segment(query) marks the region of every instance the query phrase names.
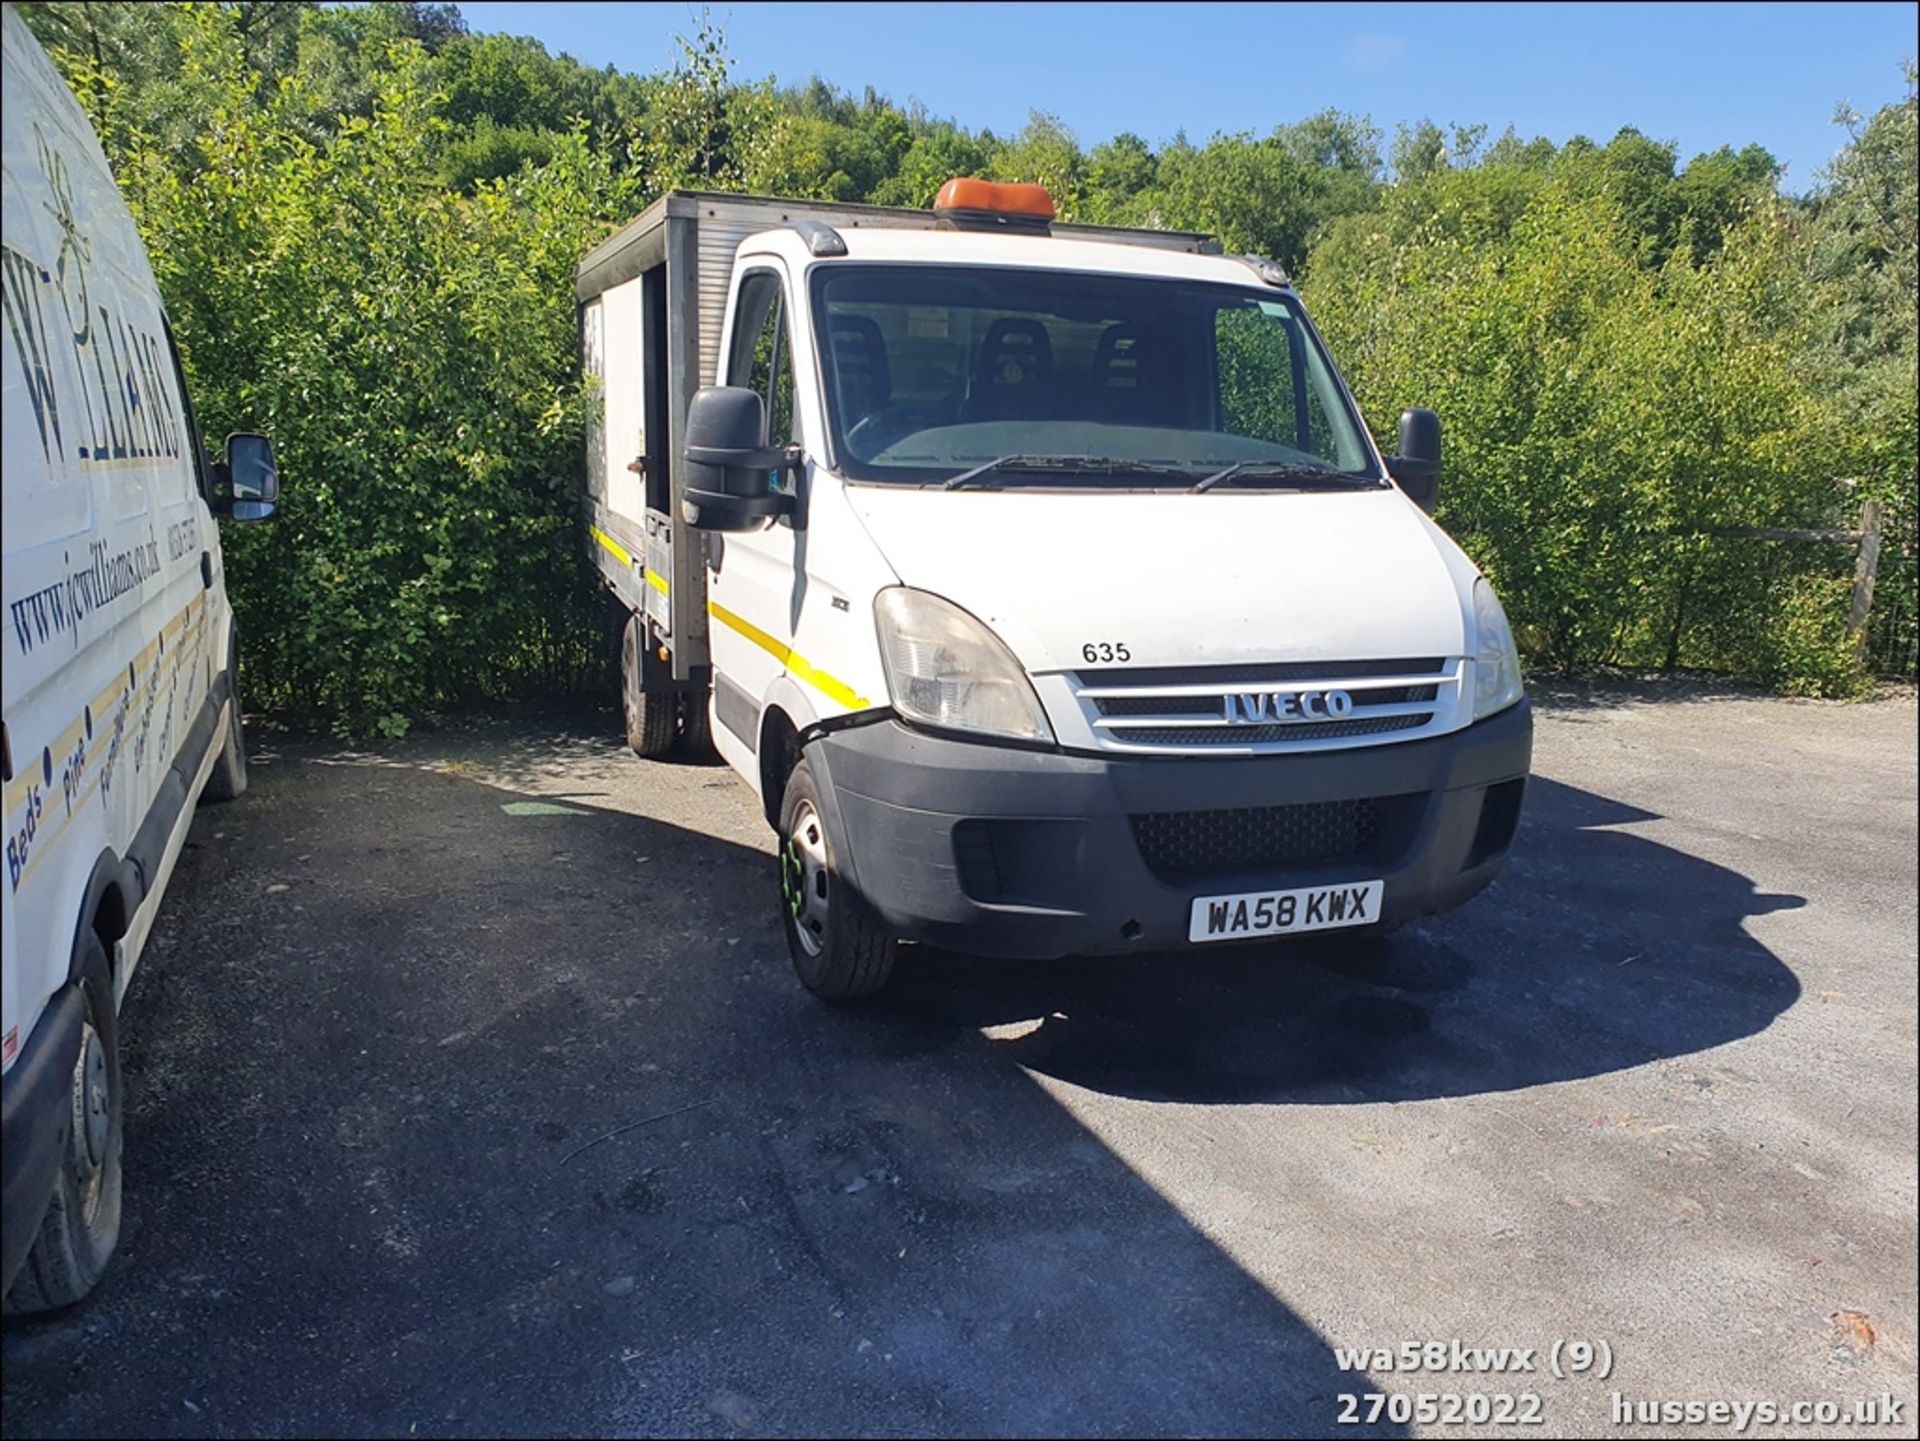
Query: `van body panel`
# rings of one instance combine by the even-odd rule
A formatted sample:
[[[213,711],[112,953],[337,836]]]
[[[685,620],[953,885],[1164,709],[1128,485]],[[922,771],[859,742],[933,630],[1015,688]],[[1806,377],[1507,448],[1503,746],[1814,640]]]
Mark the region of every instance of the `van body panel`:
[[[794,690],[804,696],[804,714],[788,714],[797,730],[818,720],[885,704],[885,681],[873,639],[872,596],[898,579],[867,533],[841,480],[815,463],[788,480],[800,500],[803,525],[785,519],[749,532],[705,538],[709,644],[714,672],[769,707],[788,712]],[[787,259],[757,246],[743,251],[737,264],[743,280],[758,274],[780,284],[793,372],[792,438],[809,454],[818,454],[825,429],[811,324]],[[746,357],[735,341],[740,318],[737,302],[728,308],[717,364],[719,383],[744,383],[746,376],[729,368],[734,356]],[[714,715],[721,729],[731,730],[724,707]]]
[[[4,254],[0,258],[0,397],[5,472],[0,527],[0,692],[12,771],[5,779],[4,963],[1,977],[7,1162],[6,1285],[38,1226],[46,1176],[15,1176],[15,1160],[59,1155],[67,1104],[42,1105],[46,1078],[15,1077],[22,1056],[51,1054],[38,1031],[72,1012],[71,963],[83,927],[100,930],[109,954],[116,1002],[134,974],[166,881],[230,723],[232,624],[205,463],[152,269],[137,230],[83,112],[14,11],[4,10]]]
[[[1125,641],[1135,664],[1208,666],[1260,661],[1369,659],[1380,655],[1461,656],[1466,643],[1459,594],[1412,505],[1395,490],[1348,493],[1050,493],[1028,490],[947,493],[875,484],[848,488],[851,503],[897,574],[964,607],[995,629],[1031,673],[1081,669],[1085,644]]]

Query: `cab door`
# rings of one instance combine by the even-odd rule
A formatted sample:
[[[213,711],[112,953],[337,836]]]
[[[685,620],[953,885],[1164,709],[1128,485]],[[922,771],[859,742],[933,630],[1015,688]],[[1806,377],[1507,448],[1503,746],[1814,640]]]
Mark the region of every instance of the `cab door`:
[[[739,747],[756,748],[759,714],[772,683],[785,672],[805,590],[799,545],[803,532],[785,517],[754,530],[707,537],[709,632],[716,739],[738,766]],[[763,400],[767,445],[807,444],[795,407],[793,329],[786,276],[776,261],[755,259],[739,278],[719,383],[753,389]],[[785,490],[796,483],[789,473],[769,472],[768,487]]]

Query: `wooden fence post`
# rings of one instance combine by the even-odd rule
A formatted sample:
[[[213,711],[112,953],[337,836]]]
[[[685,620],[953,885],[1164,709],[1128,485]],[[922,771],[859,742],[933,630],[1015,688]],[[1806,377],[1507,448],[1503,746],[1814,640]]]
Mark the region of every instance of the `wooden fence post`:
[[[1869,498],[1862,506],[1849,630],[1856,648],[1864,648],[1868,621],[1870,616],[1882,538],[1881,521],[1881,501]]]

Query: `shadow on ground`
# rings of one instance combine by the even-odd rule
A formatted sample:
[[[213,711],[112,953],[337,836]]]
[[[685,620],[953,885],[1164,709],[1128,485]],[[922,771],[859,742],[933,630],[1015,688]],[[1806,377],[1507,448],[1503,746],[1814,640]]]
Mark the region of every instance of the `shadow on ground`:
[[[1794,974],[1745,931],[1748,917],[1805,904],[1802,897],[1759,893],[1747,877],[1615,827],[1659,817],[1543,778],[1533,779],[1513,863],[1491,894],[1460,915],[1405,929],[1383,943],[1329,939],[1037,967],[937,955],[913,965],[887,1001],[901,1025],[939,1037],[952,1028],[1006,1027],[1014,1033],[991,1042],[997,1052],[1031,1069],[1088,1088],[1149,1098],[1199,1102],[1401,1101],[1522,1088],[1615,1070],[1706,1049],[1762,1030],[1800,995]]]
[[[763,851],[600,805],[593,785],[533,796],[375,759],[343,762],[292,746],[240,806],[203,813],[129,1015],[128,1228],[103,1295],[77,1312],[5,1333],[8,1434],[277,1433],[1319,1434],[1332,1428],[1338,1392],[1370,1388],[1336,1367],[1325,1340],[1080,1125],[1027,1072],[1132,1095],[1216,1101],[1406,1099],[1526,1086],[1697,1050],[1761,1029],[1797,995],[1790,973],[1741,931],[1743,918],[1793,900],[1614,827],[1638,816],[1546,782],[1531,795],[1521,864],[1464,924],[1429,925],[1362,964],[1335,947],[1019,968],[922,955],[887,1002],[858,1014],[820,1007],[792,982],[773,918],[771,860]]]

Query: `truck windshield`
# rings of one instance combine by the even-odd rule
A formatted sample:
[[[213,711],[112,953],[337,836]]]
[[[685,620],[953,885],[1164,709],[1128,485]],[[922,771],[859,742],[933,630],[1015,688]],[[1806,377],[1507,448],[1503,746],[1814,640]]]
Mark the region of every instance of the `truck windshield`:
[[[1075,489],[1092,484],[1182,486],[1232,470],[1231,488],[1296,487],[1311,472],[1371,482],[1380,477],[1353,411],[1294,299],[1284,292],[1102,273],[896,263],[820,267],[812,294],[835,457],[844,476],[856,480],[935,485],[1015,458],[1056,457],[1073,462]]]

